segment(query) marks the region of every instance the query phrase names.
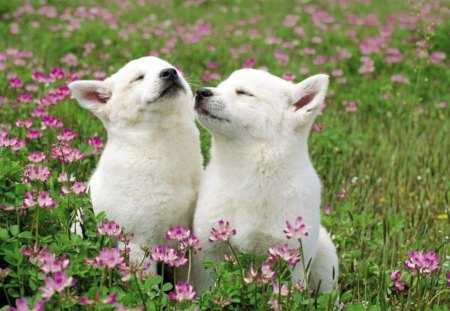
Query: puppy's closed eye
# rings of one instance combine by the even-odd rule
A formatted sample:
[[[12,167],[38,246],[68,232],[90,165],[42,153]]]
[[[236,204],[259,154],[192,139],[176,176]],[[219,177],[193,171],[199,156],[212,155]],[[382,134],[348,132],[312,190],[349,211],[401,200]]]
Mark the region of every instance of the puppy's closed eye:
[[[244,90],[240,89],[238,89],[237,91],[236,89],[236,94],[239,95],[243,95],[247,96],[254,97],[254,95]]]
[[[133,79],[130,83],[132,83],[143,80],[145,76],[142,74],[140,75],[139,75]]]

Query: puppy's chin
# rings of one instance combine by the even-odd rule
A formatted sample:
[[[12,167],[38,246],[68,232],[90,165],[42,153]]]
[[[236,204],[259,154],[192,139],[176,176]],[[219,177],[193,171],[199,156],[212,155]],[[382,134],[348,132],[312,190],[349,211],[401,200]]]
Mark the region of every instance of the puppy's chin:
[[[169,100],[172,98],[181,96],[181,95],[186,93],[186,91],[183,86],[179,83],[174,83],[162,89],[161,93],[160,94],[159,99],[164,100]]]
[[[201,106],[196,106],[195,109],[196,116],[197,120],[201,123],[203,122],[220,124],[221,123],[225,123],[223,122],[229,123],[229,120],[223,117],[217,115]]]

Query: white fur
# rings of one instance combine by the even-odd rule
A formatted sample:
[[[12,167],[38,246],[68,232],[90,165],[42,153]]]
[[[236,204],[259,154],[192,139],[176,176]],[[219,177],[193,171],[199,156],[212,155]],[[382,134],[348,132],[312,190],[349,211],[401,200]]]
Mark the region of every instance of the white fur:
[[[178,72],[183,90],[169,96],[159,97],[166,86],[159,76],[161,70],[174,67],[161,59],[153,57],[144,57],[128,63],[116,73],[104,81],[76,81],[68,85],[80,105],[90,110],[101,119],[107,131],[108,140],[97,167],[89,183],[94,211],[98,213],[105,210],[108,219],[114,220],[135,234],[131,247],[131,258],[140,260],[143,254],[139,246],[145,244],[153,247],[159,244],[165,244],[165,233],[170,226],[181,225],[190,228],[202,169],[202,160],[199,142],[199,132],[195,125],[190,87]],[[134,81],[139,75],[144,75],[143,79]],[[151,265],[155,270],[157,265]]]
[[[323,103],[328,85],[328,75],[317,75],[297,84],[291,83],[263,71],[248,69],[243,69],[235,72],[216,88],[210,88],[214,95],[206,98],[200,106],[197,95],[196,113],[197,119],[212,135],[211,161],[206,170],[200,188],[193,226],[195,234],[203,241],[203,250],[196,259],[194,267],[194,283],[200,291],[211,283],[208,273],[200,266],[203,260],[220,260],[228,249],[219,243],[211,244],[207,242],[211,227],[217,226],[217,222],[221,219],[228,220],[237,233],[230,241],[238,251],[264,255],[275,242],[281,245],[287,242],[292,247],[299,248],[299,242],[295,240],[286,240],[283,231],[286,219],[293,222],[297,216],[301,216],[310,228],[308,237],[302,238],[303,252],[306,263],[314,258],[318,249],[335,249],[331,242],[325,239],[326,243],[322,245],[319,239],[320,223],[320,200],[321,184],[308,155],[307,138],[315,116],[320,112],[319,106]],[[321,288],[331,289],[333,281],[326,272],[316,271],[313,276],[327,277],[322,283]],[[337,260],[326,260],[326,251],[321,253],[321,264],[313,264],[312,269],[329,263],[337,267]],[[293,279],[304,279],[304,272],[298,264],[293,274]],[[307,104],[300,108],[295,105],[301,102]],[[237,91],[243,91],[252,95],[237,94]]]

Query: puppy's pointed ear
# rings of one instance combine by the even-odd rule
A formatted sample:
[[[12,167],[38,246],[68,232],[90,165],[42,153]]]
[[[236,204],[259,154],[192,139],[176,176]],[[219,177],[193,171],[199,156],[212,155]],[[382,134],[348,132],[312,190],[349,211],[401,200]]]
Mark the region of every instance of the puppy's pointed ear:
[[[323,102],[325,98],[328,87],[329,81],[328,75],[323,74],[319,74],[308,78],[294,86],[293,107],[295,111],[306,113],[311,113],[319,111],[319,107]]]
[[[74,96],[81,106],[91,111],[95,114],[100,115],[104,109],[105,105],[111,97],[112,93],[111,87],[106,81],[88,80],[79,80],[77,81],[71,82],[68,86]]]

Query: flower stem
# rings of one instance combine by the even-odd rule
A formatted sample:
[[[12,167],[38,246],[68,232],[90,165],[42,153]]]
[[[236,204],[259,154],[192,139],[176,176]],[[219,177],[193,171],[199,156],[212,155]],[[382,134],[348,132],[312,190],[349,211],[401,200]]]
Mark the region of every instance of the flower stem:
[[[189,283],[190,279],[191,270],[192,262],[192,256],[191,252],[192,252],[190,248],[189,247],[188,254],[189,264],[188,268],[187,281],[185,282]],[[174,279],[174,283],[175,285],[175,281]]]
[[[39,233],[38,234],[39,228],[39,213],[40,207],[36,206],[35,219],[35,239],[36,243],[38,241]]]
[[[143,293],[142,290],[139,285],[138,279],[136,273],[134,273],[134,277],[139,294],[143,303],[144,309],[147,311],[146,300],[146,298]]]

